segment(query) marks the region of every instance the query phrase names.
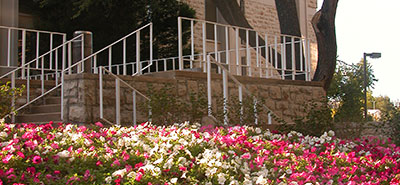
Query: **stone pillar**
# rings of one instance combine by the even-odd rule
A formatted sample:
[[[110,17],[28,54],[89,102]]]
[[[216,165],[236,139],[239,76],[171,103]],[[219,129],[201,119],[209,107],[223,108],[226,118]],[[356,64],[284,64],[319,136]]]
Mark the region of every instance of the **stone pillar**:
[[[3,26],[14,27],[18,27],[19,4],[19,0],[0,0],[0,25]],[[6,29],[0,29],[0,66],[7,66],[8,46],[8,33]],[[11,48],[10,62],[11,66],[18,66],[18,31],[11,31],[11,41],[10,46],[11,44],[10,50]],[[12,68],[0,68],[0,75],[5,73]]]
[[[75,31],[74,33],[74,37],[83,34],[84,43],[83,52],[83,56],[82,53],[82,49],[81,40],[77,40],[73,42],[73,64],[74,64],[80,61],[84,58],[91,55],[93,51],[92,42],[92,33],[88,31]],[[83,62],[83,65],[78,65],[77,70],[78,68],[78,72],[82,72],[82,66],[83,68],[84,73],[92,73],[92,63],[93,59],[91,58]]]

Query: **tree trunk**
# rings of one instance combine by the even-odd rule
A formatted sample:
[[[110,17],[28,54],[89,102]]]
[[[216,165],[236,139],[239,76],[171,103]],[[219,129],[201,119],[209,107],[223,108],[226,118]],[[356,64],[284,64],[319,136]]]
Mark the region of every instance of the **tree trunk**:
[[[323,4],[321,9],[315,14],[312,20],[312,24],[317,38],[318,46],[318,59],[317,68],[314,76],[313,81],[322,81],[324,84],[324,89],[328,90],[334,74],[336,65],[337,49],[336,37],[335,28],[335,17],[337,8],[338,0],[325,0]]]

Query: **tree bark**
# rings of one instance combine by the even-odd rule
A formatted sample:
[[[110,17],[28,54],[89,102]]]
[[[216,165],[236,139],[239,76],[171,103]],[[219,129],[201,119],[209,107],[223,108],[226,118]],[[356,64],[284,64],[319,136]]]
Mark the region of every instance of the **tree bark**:
[[[312,20],[312,24],[317,38],[318,48],[318,59],[317,68],[314,76],[313,81],[322,81],[324,84],[324,89],[328,90],[334,74],[336,65],[337,49],[335,25],[335,18],[336,14],[337,6],[339,0],[325,0],[323,4],[321,9],[315,14]]]

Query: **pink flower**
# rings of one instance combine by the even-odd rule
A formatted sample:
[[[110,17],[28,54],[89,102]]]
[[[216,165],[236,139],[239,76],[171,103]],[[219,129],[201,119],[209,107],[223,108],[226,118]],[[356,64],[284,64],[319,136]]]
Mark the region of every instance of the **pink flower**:
[[[251,155],[248,153],[244,154],[241,156],[243,159],[250,159]]]
[[[56,169],[53,173],[56,175],[59,175],[61,172],[57,170]]]
[[[114,160],[114,162],[110,165],[113,166],[120,166],[120,163],[118,159]]]
[[[9,159],[10,161],[13,156],[12,154],[7,154],[9,155],[5,155],[7,156],[3,158],[2,161],[5,165],[6,164],[9,162]]]
[[[25,156],[22,152],[18,151],[17,154],[18,156],[24,159],[25,157]]]
[[[86,170],[84,176],[84,180],[87,180],[91,175],[90,176],[90,171],[88,170]]]
[[[101,161],[97,161],[96,164],[96,166],[99,166],[103,164]]]
[[[136,173],[136,175],[135,180],[139,182],[141,179],[143,175],[142,173]]]
[[[53,149],[58,149],[59,147],[57,143],[52,143],[51,146]]]
[[[98,122],[96,122],[95,125],[101,128],[104,127],[102,123]]]
[[[42,158],[41,157],[36,155],[35,157],[34,155],[32,162],[35,164],[40,164],[42,162]]]
[[[180,171],[187,171],[187,168],[183,166],[179,167]]]
[[[140,162],[136,164],[135,167],[135,168],[139,168],[143,166],[143,164],[144,163]]]

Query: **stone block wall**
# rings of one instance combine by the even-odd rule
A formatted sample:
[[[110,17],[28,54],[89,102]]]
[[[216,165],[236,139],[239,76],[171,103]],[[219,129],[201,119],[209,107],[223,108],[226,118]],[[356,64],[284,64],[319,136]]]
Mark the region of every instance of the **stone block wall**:
[[[305,104],[313,100],[319,101],[325,96],[325,92],[322,87],[322,83],[316,82],[295,81],[255,78],[238,76],[237,79],[250,90],[252,94],[265,100],[265,105],[280,117],[290,123],[295,116],[304,116],[306,113],[304,109]],[[98,75],[92,74],[77,74],[65,76],[64,95],[64,122],[81,123],[93,123],[99,120],[99,80]],[[198,93],[206,95],[207,83],[206,74],[200,72],[178,71],[171,71],[135,77],[125,76],[119,76],[125,81],[148,97],[147,89],[151,83],[151,87],[156,91],[162,88],[168,83],[180,98],[188,98],[190,93]],[[115,122],[115,80],[108,75],[104,75],[103,83],[104,91],[104,117],[111,122]],[[123,123],[132,123],[132,91],[123,85],[121,85],[121,115]],[[213,102],[215,103],[216,99],[223,96],[222,87],[222,76],[218,74],[212,74],[212,90]],[[238,89],[236,84],[231,79],[229,82],[229,97],[232,98],[238,96]],[[147,110],[138,110],[138,122],[147,121]],[[267,121],[265,116],[261,116],[260,120],[263,124]],[[138,104],[145,99],[137,95]]]

